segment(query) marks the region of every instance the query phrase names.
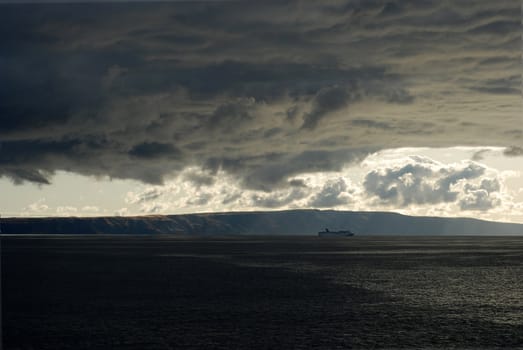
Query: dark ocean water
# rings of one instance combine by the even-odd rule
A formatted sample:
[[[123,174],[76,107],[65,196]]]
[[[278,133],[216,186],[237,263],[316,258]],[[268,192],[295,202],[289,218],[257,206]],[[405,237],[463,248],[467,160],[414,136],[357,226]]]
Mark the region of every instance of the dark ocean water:
[[[322,239],[314,237],[253,237],[215,238],[64,236],[44,237],[2,237],[2,298],[4,349],[277,349],[412,348],[523,348],[523,237],[356,237],[341,239]]]

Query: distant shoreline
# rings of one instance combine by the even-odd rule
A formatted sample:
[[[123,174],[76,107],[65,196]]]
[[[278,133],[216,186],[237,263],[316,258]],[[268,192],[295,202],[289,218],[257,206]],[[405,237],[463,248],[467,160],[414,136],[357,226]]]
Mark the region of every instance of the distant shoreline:
[[[288,210],[284,211],[213,213],[124,217],[120,216],[110,217],[89,217],[1,218],[2,234],[26,235],[31,234],[64,235],[97,234],[112,235],[144,235],[159,234],[185,236],[240,236],[244,235],[291,236],[314,236],[320,230],[328,227],[333,230],[349,230],[355,233],[354,237],[371,235],[376,236],[461,236],[514,236],[523,235],[523,224],[488,221],[468,218],[419,217],[387,212],[362,212],[321,210]]]

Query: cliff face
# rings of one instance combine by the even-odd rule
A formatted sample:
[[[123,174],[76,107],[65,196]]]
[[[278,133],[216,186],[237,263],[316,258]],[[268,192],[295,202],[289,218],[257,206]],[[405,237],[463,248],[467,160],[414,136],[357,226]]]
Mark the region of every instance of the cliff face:
[[[461,218],[413,217],[393,213],[375,212],[324,211],[314,210],[291,210],[272,212],[243,212],[131,217],[59,218],[3,218],[1,224],[3,234],[175,234],[198,235],[315,235],[318,231],[327,227],[333,230],[348,229],[360,235],[523,235],[523,224],[516,224],[493,222]]]

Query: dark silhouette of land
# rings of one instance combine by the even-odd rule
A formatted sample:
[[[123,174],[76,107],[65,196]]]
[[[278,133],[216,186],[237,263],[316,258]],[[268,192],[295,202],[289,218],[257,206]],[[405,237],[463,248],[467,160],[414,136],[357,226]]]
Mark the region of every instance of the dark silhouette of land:
[[[523,235],[523,224],[493,222],[463,218],[416,217],[384,212],[367,212],[304,210],[288,210],[286,211],[214,213],[198,214],[146,216],[130,217],[97,217],[93,218],[81,217],[53,218],[12,218],[2,219],[2,228],[4,234],[173,234],[196,235],[316,235],[319,230],[327,227],[334,230],[350,230],[358,235]]]

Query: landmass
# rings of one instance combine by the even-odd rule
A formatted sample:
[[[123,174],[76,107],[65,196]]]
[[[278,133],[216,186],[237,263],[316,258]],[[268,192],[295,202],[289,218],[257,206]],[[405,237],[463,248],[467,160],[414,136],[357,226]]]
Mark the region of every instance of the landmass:
[[[317,235],[318,230],[327,227],[333,230],[349,230],[357,236],[362,235],[523,235],[523,224],[487,221],[469,218],[453,218],[408,216],[389,212],[365,212],[322,210],[287,210],[283,211],[210,213],[121,217],[59,217],[37,218],[3,218],[1,224],[3,234],[166,234],[189,235]]]

